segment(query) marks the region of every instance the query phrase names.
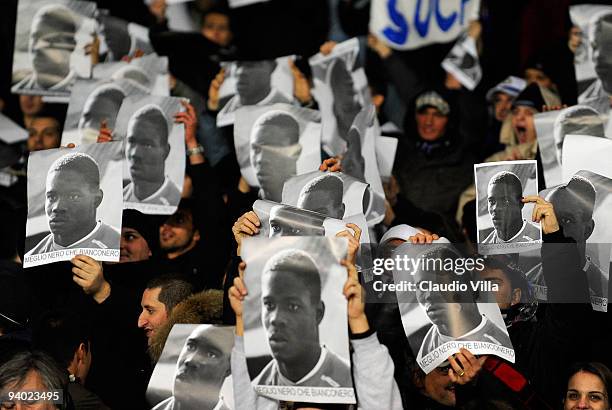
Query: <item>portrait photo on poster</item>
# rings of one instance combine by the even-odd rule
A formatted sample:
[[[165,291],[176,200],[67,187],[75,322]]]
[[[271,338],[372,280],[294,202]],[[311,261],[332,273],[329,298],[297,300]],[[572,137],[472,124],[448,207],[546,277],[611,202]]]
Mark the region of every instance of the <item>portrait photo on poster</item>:
[[[589,171],[578,171],[567,183],[541,191],[540,196],[553,204],[559,225],[565,235],[576,242],[581,260],[579,264],[587,275],[592,305],[595,310],[607,312],[609,274],[610,270],[610,259],[612,247],[612,198],[612,179]],[[543,287],[544,295],[546,294],[546,285],[540,264],[527,273],[528,279],[538,287]]]
[[[30,0],[18,2],[13,60],[12,81],[13,85],[11,91],[16,94],[51,96],[67,103],[74,80],[78,77],[89,78],[91,74],[91,58],[86,52],[86,47],[92,44],[94,39],[91,34],[95,31],[95,22],[93,18],[97,5],[93,2],[69,0]]]
[[[128,96],[145,94],[143,89],[126,80],[107,80],[77,79],[72,90],[62,134],[61,145],[66,147],[70,142],[76,145],[96,143],[102,123],[106,122],[106,127],[113,131],[116,127],[116,119],[123,101]]]
[[[535,160],[522,160],[520,161],[507,161],[475,164],[474,168],[476,191],[476,208],[478,251],[483,254],[516,253],[540,248],[542,240],[542,234],[540,224],[532,221],[533,204],[523,203],[522,199],[527,196],[537,195],[537,164]]]
[[[409,264],[407,269],[401,264],[393,268],[393,274],[397,298],[404,330],[419,366],[426,373],[430,373],[463,347],[475,355],[492,354],[514,363],[514,350],[491,286],[491,282],[480,280],[477,259],[468,267],[468,259],[451,244],[440,242],[429,244],[414,244],[406,242],[395,249],[394,254],[412,261],[421,261],[418,265]]]
[[[25,268],[68,260],[79,254],[87,255],[99,261],[118,262],[120,254],[119,250],[123,203],[121,193],[122,165],[121,156],[122,145],[119,141],[102,144],[89,144],[70,149],[62,148],[37,151],[30,154],[27,175],[28,212],[26,232],[24,264]]]
[[[564,109],[545,112],[534,115],[534,121],[546,187],[554,187],[564,182],[562,171],[563,146],[566,135],[573,134],[579,134],[605,138],[606,116],[602,115],[593,107],[586,105],[576,105]]]
[[[242,107],[236,111],[236,121],[234,127],[234,141],[237,160],[243,177],[250,186],[260,188],[260,198],[280,202],[284,182],[294,176],[317,170],[321,162],[320,140],[321,130],[320,116],[317,111],[285,104],[275,104],[267,106],[256,106]]]
[[[235,409],[230,359],[234,341],[234,326],[203,324],[175,324],[169,334],[160,357],[155,366],[147,388],[146,397],[151,410],[195,409],[210,410],[231,410]]]
[[[449,53],[441,63],[442,68],[447,72],[451,74],[465,87],[469,90],[473,90],[479,83],[482,78],[482,69],[479,62],[476,41],[465,32],[457,40],[455,44]]]
[[[146,214],[173,214],[180,201],[185,171],[185,158],[184,125],[175,123],[173,115],[184,110],[180,98],[149,95],[135,95],[125,98],[117,116],[116,127],[113,137],[123,142],[125,151],[125,164],[123,196],[125,209],[135,209]]]
[[[122,79],[130,81],[135,85],[142,88],[144,93],[162,96],[170,96],[168,65],[168,58],[159,56],[155,54],[149,54],[142,57],[134,58],[130,61],[108,62],[97,64],[93,70],[93,78],[103,80],[107,79],[116,80]]]
[[[257,393],[277,400],[304,401],[315,403],[356,403],[352,384],[348,346],[348,329],[346,325],[347,317],[347,302],[342,292],[343,286],[347,279],[347,271],[339,262],[347,256],[347,238],[281,237],[277,238],[248,238],[243,241],[241,254],[247,265],[244,278],[248,293],[244,300],[244,342],[248,368],[252,383]]]
[[[312,71],[314,88],[313,86],[312,93],[318,104],[323,120],[323,132],[322,136],[323,148],[330,156],[343,154],[347,146],[347,135],[355,117],[365,106],[371,102],[371,98],[364,69],[358,63],[359,44],[356,37],[335,45],[328,55],[319,53],[309,59],[309,63]]]
[[[373,226],[384,219],[384,199],[374,193],[369,185],[353,177],[341,172],[332,172],[315,171],[290,178],[284,183],[281,203],[320,213],[336,219],[340,219],[357,214],[365,215],[368,226]]]
[[[120,61],[123,57],[133,55],[137,50],[145,54],[150,54],[154,51],[149,39],[149,29],[145,27],[108,14],[107,10],[98,9],[96,16],[98,23],[98,33],[101,41],[100,52],[106,62]]]
[[[219,90],[220,105],[221,109],[217,115],[217,127],[224,127],[234,124],[236,110],[244,106],[264,106],[279,103],[292,104],[294,100],[293,95],[293,76],[289,64],[294,58],[292,55],[271,60],[226,62],[222,64],[224,71],[224,79]]]

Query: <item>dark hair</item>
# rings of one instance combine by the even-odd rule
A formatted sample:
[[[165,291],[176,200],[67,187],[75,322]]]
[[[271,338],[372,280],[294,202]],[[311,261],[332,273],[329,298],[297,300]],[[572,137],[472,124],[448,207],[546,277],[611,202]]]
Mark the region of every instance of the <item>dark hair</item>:
[[[610,402],[610,395],[612,387],[612,372],[605,364],[598,362],[577,362],[570,366],[566,380],[567,380],[564,391],[564,395],[567,388],[567,384],[569,384],[569,380],[576,374],[580,372],[586,372],[597,376],[602,382],[604,384],[605,392],[608,402]]]
[[[530,297],[530,290],[529,283],[524,272],[520,268],[513,260],[511,256],[503,255],[495,255],[491,256],[485,257],[484,264],[487,269],[496,270],[500,270],[505,274],[510,281],[512,289],[521,288],[521,302],[526,302]]]
[[[33,326],[32,343],[33,348],[43,351],[55,359],[60,366],[67,368],[73,360],[74,354],[82,342],[89,350],[89,343],[91,339],[91,331],[90,327],[82,317],[71,311],[65,310],[56,310],[47,313],[40,317]]]
[[[193,293],[193,286],[184,279],[175,274],[169,274],[167,275],[163,275],[152,279],[146,284],[146,289],[150,289],[161,288],[158,298],[160,302],[164,304],[169,315],[175,306],[188,297]]]
[[[24,383],[30,371],[35,371],[39,376],[45,388],[50,391],[55,390],[64,390],[68,382],[67,372],[59,368],[55,361],[45,353],[38,351],[25,351],[17,354],[0,367],[0,390],[5,390],[9,385],[16,390],[20,388]],[[67,399],[65,394],[64,400]]]

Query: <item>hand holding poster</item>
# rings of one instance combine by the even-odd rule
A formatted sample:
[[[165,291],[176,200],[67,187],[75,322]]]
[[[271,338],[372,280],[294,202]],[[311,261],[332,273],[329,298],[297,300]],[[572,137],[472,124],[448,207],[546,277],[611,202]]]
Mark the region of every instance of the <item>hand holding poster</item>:
[[[241,107],[254,105],[263,106],[279,103],[291,104],[293,100],[293,78],[289,64],[291,57],[281,57],[274,60],[252,61],[240,61],[223,64],[224,70],[224,79],[219,90],[220,105],[221,109],[217,115],[217,126],[222,127],[234,124],[236,110]]]
[[[400,264],[393,269],[394,281],[403,327],[418,364],[425,373],[429,373],[444,362],[463,347],[475,355],[492,354],[514,363],[515,354],[506,328],[498,306],[495,302],[491,282],[479,279],[478,272],[483,263],[476,259],[463,257],[451,243],[420,244],[404,243],[393,252],[399,260],[408,261],[406,265]]]
[[[50,96],[67,101],[74,80],[78,77],[88,78],[91,73],[91,57],[86,54],[86,46],[92,43],[95,24],[93,17],[97,5],[92,2],[69,0],[31,0],[18,2],[17,20],[13,64],[13,93]]]
[[[177,324],[172,327],[159,360],[154,369],[147,390],[147,399],[154,410],[163,410],[181,408],[211,410],[227,410],[234,409],[233,387],[230,362],[231,353],[234,343],[234,327],[204,324]]]
[[[465,87],[469,90],[474,90],[482,78],[482,70],[479,63],[479,59],[475,39],[466,34],[459,38],[454,46],[441,64],[446,71],[451,74]]]
[[[400,50],[414,49],[436,43],[443,43],[453,41],[468,25],[470,21],[478,19],[480,4],[480,0],[434,0],[412,1],[384,0],[371,0],[369,31],[382,40],[392,48]]]
[[[321,126],[319,112],[286,104],[275,104],[267,106],[252,106],[240,108],[236,113],[236,123],[234,129],[234,139],[237,158],[242,175],[250,186],[261,188],[260,198],[280,202],[284,182],[293,176],[316,170],[321,163],[320,142]]]
[[[127,173],[123,191],[124,207],[138,210],[148,214],[173,214],[180,200],[184,177],[185,159],[184,126],[174,122],[174,115],[183,110],[180,98],[148,95],[135,95],[124,99],[117,118],[114,139],[124,141]]]
[[[347,316],[347,302],[342,292],[343,286],[347,279],[347,270],[338,263],[346,256],[347,241],[339,238],[284,237],[271,239],[265,238],[248,238],[243,241],[242,256],[247,265],[244,278],[248,293],[244,300],[244,337],[247,362],[253,385],[258,394],[279,400],[302,401],[324,403],[356,403],[352,385],[348,346],[348,333],[346,324]]]
[[[122,162],[116,159],[121,156],[122,143],[117,142],[85,145],[72,149],[53,149],[31,152],[28,163],[28,214],[24,262],[26,268],[70,259],[79,254],[87,255],[99,261],[119,261],[119,252],[122,209],[121,183],[122,171]]]
[[[317,101],[322,114],[323,124],[323,133],[322,140],[325,150],[331,155],[338,155],[343,153],[346,149],[348,133],[356,115],[365,105],[370,103],[371,99],[364,69],[356,65],[359,48],[357,37],[335,45],[328,55],[319,53],[309,59],[313,75],[314,86],[312,93]]]
[[[542,237],[540,224],[531,222],[533,204],[523,204],[522,198],[531,195],[537,195],[537,165],[535,160],[509,161],[478,164],[474,165],[477,207],[476,212],[478,235],[478,249],[480,253],[485,254],[516,253],[540,248]]]

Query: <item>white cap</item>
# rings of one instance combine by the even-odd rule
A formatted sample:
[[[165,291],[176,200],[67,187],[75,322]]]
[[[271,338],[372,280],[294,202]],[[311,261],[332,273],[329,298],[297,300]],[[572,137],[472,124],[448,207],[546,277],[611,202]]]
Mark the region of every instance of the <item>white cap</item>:
[[[518,96],[522,90],[526,87],[526,81],[521,78],[513,76],[509,76],[504,80],[488,91],[486,95],[487,101],[492,102],[495,94],[499,92],[502,92],[509,95],[514,98]]]

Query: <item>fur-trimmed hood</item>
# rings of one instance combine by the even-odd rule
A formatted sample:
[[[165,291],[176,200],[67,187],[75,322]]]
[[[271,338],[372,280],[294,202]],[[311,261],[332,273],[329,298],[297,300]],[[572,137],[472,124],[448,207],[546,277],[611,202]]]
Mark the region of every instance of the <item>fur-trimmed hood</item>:
[[[169,334],[174,324],[222,324],[223,300],[223,292],[220,290],[207,290],[191,296],[175,306],[170,315],[167,322],[162,326],[158,330],[153,337],[149,349],[149,354],[153,362],[157,362],[162,352]]]

